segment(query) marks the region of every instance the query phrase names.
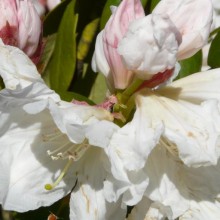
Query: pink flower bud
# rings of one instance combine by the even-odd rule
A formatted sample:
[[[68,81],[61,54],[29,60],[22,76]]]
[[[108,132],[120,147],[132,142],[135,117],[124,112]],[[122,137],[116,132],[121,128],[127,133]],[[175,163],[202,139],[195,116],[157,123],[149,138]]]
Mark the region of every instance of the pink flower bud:
[[[111,7],[113,13],[107,23],[103,31],[102,36],[101,43],[99,38],[99,44],[100,45],[96,44],[96,50],[94,56],[95,62],[93,59],[93,65],[94,69],[99,69],[100,64],[97,63],[104,61],[102,60],[104,59],[97,60],[100,56],[97,54],[103,54],[104,51],[105,58],[104,60],[108,64],[109,68],[105,65],[105,68],[102,68],[102,70],[110,70],[110,71],[103,73],[107,78],[111,78],[113,82],[112,88],[121,89],[125,89],[130,83],[133,77],[133,73],[125,68],[121,58],[117,51],[117,48],[120,41],[124,36],[128,29],[129,24],[134,20],[145,16],[144,11],[140,0],[123,0],[119,6],[120,7]],[[111,76],[108,75],[111,74]]]
[[[31,0],[0,0],[0,8],[1,12],[0,19],[0,36],[5,44],[15,46],[19,48],[25,52],[29,57],[36,60],[36,52],[39,56],[39,47],[41,47],[40,39],[41,35],[41,20],[34,7]]]
[[[62,0],[47,0],[47,6],[50,12],[50,10],[51,10],[58,5],[61,1]]]
[[[32,0],[33,4],[39,15],[40,16],[44,16],[46,11],[46,0]]]
[[[62,0],[32,0],[33,3],[37,11],[40,16],[44,16],[47,11],[50,11],[58,5],[61,1]]]
[[[179,32],[175,26],[166,14],[162,15],[152,14],[145,17],[132,22],[124,38],[120,42],[118,48],[118,52],[121,56],[127,69],[131,70],[137,77],[144,80],[148,80],[152,78],[155,74],[174,68],[176,61],[176,57],[181,40],[181,36]]]
[[[182,42],[179,48],[178,55],[178,60],[185,59],[193,55],[203,47],[207,42],[210,31],[212,20],[212,12],[213,14],[212,4],[211,0],[161,0],[152,13],[161,14],[168,14],[168,15],[172,21],[176,26],[180,32],[182,36]]]

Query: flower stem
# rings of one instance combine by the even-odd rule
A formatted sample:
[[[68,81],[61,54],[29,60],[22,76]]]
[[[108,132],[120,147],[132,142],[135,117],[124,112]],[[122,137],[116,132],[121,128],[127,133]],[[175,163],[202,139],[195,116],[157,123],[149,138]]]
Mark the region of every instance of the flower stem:
[[[124,102],[124,105],[128,100],[132,95],[133,95],[143,82],[143,80],[139,79],[135,79],[129,87],[125,90],[124,91],[123,93],[122,91],[122,98]]]
[[[137,79],[135,80],[134,80],[132,84],[125,90],[123,92],[119,91],[116,96],[118,101],[118,102],[114,107],[114,112],[118,112],[118,113],[122,114],[125,119],[125,121],[123,121],[116,119],[115,122],[117,124],[120,126],[122,126],[128,121],[131,116],[131,112],[132,113],[135,106],[134,94],[143,82],[143,80]]]

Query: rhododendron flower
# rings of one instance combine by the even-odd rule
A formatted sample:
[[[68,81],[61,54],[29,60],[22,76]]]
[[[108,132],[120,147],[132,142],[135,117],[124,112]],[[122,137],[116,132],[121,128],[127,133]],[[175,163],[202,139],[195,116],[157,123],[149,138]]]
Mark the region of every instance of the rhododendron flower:
[[[220,77],[219,73],[220,69],[216,69],[205,72],[197,73],[173,82],[167,86],[153,90],[149,89],[144,89],[136,94],[136,111],[132,120],[119,130],[113,134],[109,145],[105,150],[109,156],[111,164],[111,171],[117,181],[105,183],[107,194],[109,201],[116,201],[122,194],[124,203],[128,205],[135,205],[144,195],[154,203],[160,203],[160,207],[164,207],[164,210],[169,210],[170,215],[166,215],[170,220],[185,214],[190,206],[194,209],[202,209],[202,204],[210,200],[210,207],[214,206],[217,210],[217,197],[219,192],[212,193],[212,190],[218,188],[218,181],[213,181],[209,187],[204,182],[205,176],[212,172],[216,175],[219,171],[220,143]],[[182,183],[182,175],[195,175],[197,186],[207,188],[207,191],[202,191],[204,195],[196,194],[196,187],[192,185],[187,186],[188,181],[194,181],[188,177]],[[160,156],[152,156],[153,151],[164,152],[164,159]],[[165,156],[172,159],[171,165],[163,165],[163,160],[166,161]],[[184,171],[181,171],[175,164],[179,164],[184,167]],[[208,171],[203,176],[199,174],[206,170]],[[183,196],[185,191],[189,193],[188,197]],[[195,174],[198,169],[199,175]],[[161,150],[154,150],[159,147]]]
[[[40,39],[41,37],[41,21],[39,16],[33,5],[31,0],[21,0],[23,1],[15,0],[10,1],[6,0],[2,0],[0,3],[0,8],[2,12],[0,16],[0,37],[3,41],[6,44],[18,47],[26,53],[32,59],[37,62],[41,45]]]
[[[99,34],[97,38],[96,47],[93,59],[93,69],[96,71],[101,71],[113,84],[113,88],[117,88],[122,89],[126,88],[131,81],[133,77],[132,72],[125,68],[122,61],[120,56],[117,51],[118,44],[123,37],[127,31],[129,25],[132,21],[142,17],[144,17],[144,10],[141,4],[140,0],[123,0],[118,8],[114,7],[112,9],[112,14],[107,23],[104,30]]]
[[[125,22],[122,17],[124,11],[133,15],[126,3],[133,2],[133,5],[137,4],[140,9],[140,1],[131,0],[127,1],[123,0],[118,8],[114,8],[114,11],[106,26],[97,39],[95,52],[92,63],[94,71],[101,71],[107,78],[110,90],[117,89],[126,89],[131,83],[135,76],[143,80],[150,80],[154,75],[168,71],[174,71],[176,61],[190,57],[203,47],[206,44],[210,30],[212,19],[212,5],[210,0],[203,0],[202,2],[198,0],[189,1],[185,0],[181,1],[167,0],[162,0],[153,11],[152,14],[145,17],[142,14],[133,20]],[[115,19],[118,22],[111,22]],[[121,8],[125,8],[122,13]]]
[[[211,166],[196,168],[188,167],[175,159],[166,149],[161,146],[157,146],[153,151],[149,157],[145,168],[150,178],[150,183],[145,195],[139,203],[134,208],[128,218],[128,220],[133,220],[149,218],[150,219],[163,219],[167,218],[170,219],[192,220],[220,219],[220,210],[219,195],[220,191],[219,186],[220,177],[219,175],[220,165],[219,161],[215,166]]]
[[[185,59],[193,55],[203,47],[207,43],[209,35],[212,22],[213,14],[213,9],[211,0],[161,0],[154,9],[153,13],[160,14],[167,14],[176,26],[180,32],[182,36],[182,42],[179,49],[178,54],[178,60]]]
[[[50,11],[54,8],[62,1],[60,0],[32,0],[33,3],[37,11],[40,16],[43,16],[48,9]]]
[[[158,15],[152,14],[141,19],[134,21],[129,27],[128,31],[124,37],[120,42],[118,46],[118,52],[121,56],[127,68],[128,69],[135,73],[136,76],[144,80],[152,79],[152,76],[160,72],[163,72],[168,69],[172,69],[175,65],[176,61],[176,57],[179,45],[181,42],[181,37],[179,32],[173,23],[172,23],[167,15]]]
[[[71,192],[70,205],[70,219],[115,219],[116,217],[121,219],[125,218],[126,210],[122,208],[120,199],[114,203],[110,203],[105,200],[103,189],[103,183],[109,174],[103,166],[103,161],[109,160],[102,149],[107,146],[112,135],[118,128],[112,121],[113,117],[111,113],[104,109],[99,107],[80,105],[63,101],[60,98],[55,92],[49,89],[39,77],[36,77],[36,68],[24,54],[16,48],[9,46],[2,46],[3,50],[0,50],[1,58],[0,73],[6,83],[6,89],[0,90],[0,112],[1,116],[0,133],[0,151],[1,155],[0,168],[0,202],[4,209],[22,212],[35,209],[41,206],[48,206],[61,198]],[[29,76],[26,76],[28,70]]]

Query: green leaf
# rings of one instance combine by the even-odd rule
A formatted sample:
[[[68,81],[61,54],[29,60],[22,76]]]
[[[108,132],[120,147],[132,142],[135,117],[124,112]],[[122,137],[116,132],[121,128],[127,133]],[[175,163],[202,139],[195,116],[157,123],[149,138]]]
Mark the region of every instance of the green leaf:
[[[96,104],[91,100],[88,98],[84,96],[74,92],[64,91],[57,91],[59,94],[62,100],[68,101],[69,102],[73,100],[82,101],[84,101],[91,105],[92,105]]]
[[[103,74],[99,73],[97,77],[96,78],[95,83],[93,85],[92,89],[90,93],[89,98],[95,102],[95,103],[99,103],[103,101],[104,101],[104,100],[106,96],[107,89],[106,80]]]
[[[182,78],[197,72],[201,71],[202,61],[202,52],[200,51],[198,52],[193,56],[189,58],[179,62],[181,66],[181,69],[178,75],[177,79]]]
[[[50,82],[51,88],[55,90],[55,91],[60,90],[67,91],[73,77],[76,63],[76,30],[77,20],[78,16],[74,14],[75,0],[74,0],[69,3],[66,9],[60,24],[57,34],[54,52],[48,67],[50,76]]]
[[[4,89],[5,88],[4,83],[2,78],[0,76],[0,90]]]
[[[143,7],[145,7],[147,5],[148,1],[149,0],[141,0]]]
[[[214,36],[216,34],[220,32],[220,27],[219,27],[215,29],[210,33],[209,38]]]
[[[220,32],[218,32],[218,33],[213,40],[211,44],[208,56],[208,65],[212,68],[216,68],[220,67]]]
[[[37,65],[38,70],[41,75],[44,75],[45,69],[46,69],[49,62],[53,53],[55,45],[56,35],[57,34],[53,34],[53,35],[48,36],[45,40],[43,53],[39,62]]]
[[[43,22],[43,35],[46,36],[50,35],[57,32],[62,18],[68,4],[69,4],[70,0],[66,0],[64,1],[63,1],[49,13],[48,13]]]
[[[150,12],[151,11],[152,13],[153,10],[160,1],[161,0],[151,0]]]

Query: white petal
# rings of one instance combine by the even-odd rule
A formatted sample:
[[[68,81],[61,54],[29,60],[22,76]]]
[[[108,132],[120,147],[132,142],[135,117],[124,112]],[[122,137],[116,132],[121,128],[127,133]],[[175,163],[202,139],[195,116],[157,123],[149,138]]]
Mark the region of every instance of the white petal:
[[[112,138],[109,146],[108,151],[114,151],[115,155],[121,160],[124,165],[124,168],[131,171],[134,171],[144,167],[146,159],[154,147],[155,147],[159,140],[160,136],[163,131],[163,127],[161,122],[155,123],[149,118],[145,117],[145,109],[139,108],[136,112],[132,121],[120,129],[114,134]]]
[[[149,209],[152,202],[152,201],[148,199],[145,197],[135,206],[134,207],[131,212],[128,216],[127,220],[143,220],[145,217]]]
[[[206,219],[215,220],[220,219],[220,206],[219,202],[213,203],[215,202],[203,201],[201,202],[191,202],[191,204],[190,209],[179,218],[181,220],[208,220]]]
[[[104,74],[106,78],[108,76],[110,72],[110,68],[107,61],[105,57],[103,46],[103,31],[101,31],[97,36],[95,48],[95,51],[92,60],[92,68],[94,72],[100,72]]]
[[[177,102],[177,101],[169,99],[165,97],[145,93],[145,96],[137,96],[139,108],[145,108],[146,116],[145,121],[149,120],[149,118],[156,123],[163,122],[165,129],[165,131],[161,138],[160,143],[174,154],[182,159],[184,163],[190,166],[201,166],[213,164],[216,164],[220,154],[219,143],[219,127],[220,115],[219,104],[213,100],[207,101],[200,105],[196,105],[188,102],[182,101]],[[144,106],[151,106],[148,108]]]
[[[113,117],[108,111],[104,109],[91,106],[79,105],[71,103],[66,102],[62,102],[56,103],[51,99],[49,101],[49,107],[48,107],[52,116],[53,117],[56,124],[63,133],[67,134],[70,140],[74,143],[81,143],[85,138],[86,129],[89,130],[91,124],[91,127],[94,123],[95,124],[100,120],[107,120],[112,121]]]
[[[119,127],[113,123],[108,121],[102,120],[103,121],[98,121],[98,122],[86,128],[86,133],[85,135],[91,145],[100,147],[105,148],[109,145],[111,139],[113,134],[119,129]]]
[[[173,23],[174,23],[182,35],[182,42],[179,49],[178,56],[179,60],[185,59],[191,56],[201,49],[207,42],[211,26],[212,20],[212,4],[210,0],[184,0],[180,1],[172,0],[161,0],[155,8],[153,13],[165,14],[164,13],[168,14]]]
[[[126,214],[126,207],[122,208],[120,199],[117,203],[111,202],[113,203],[108,203],[105,199],[103,191],[103,184],[105,180],[107,174],[103,167],[102,162],[103,158],[102,157],[102,150],[93,148],[94,149],[89,149],[82,159],[79,162],[75,163],[75,168],[78,175],[78,179],[76,187],[71,194],[70,205],[70,220],[81,219],[100,220],[107,219],[105,220],[120,219],[124,219]]]
[[[161,15],[153,14],[148,16],[134,21],[129,27],[129,29],[125,36],[120,42],[118,48],[118,52],[122,57],[128,69],[135,72],[139,78],[147,80],[151,78],[153,74],[164,71],[167,69],[171,69],[175,66],[176,60],[176,54],[178,50],[178,46],[181,40],[180,34],[176,28],[170,20],[167,15]]]
[[[1,44],[0,47],[1,52],[0,55],[0,74],[5,84],[6,88],[14,90],[18,87],[19,88],[23,88],[29,85],[34,82],[42,82],[42,79],[35,66],[32,62],[22,51],[17,48],[14,47]]]
[[[157,203],[153,203],[152,201],[145,197],[143,197],[143,198],[140,203],[139,203],[135,206],[134,207],[128,217],[128,220],[137,220],[150,219],[161,220],[165,220],[167,216],[168,217],[172,216],[172,212],[169,207],[165,207],[162,205]]]
[[[169,208],[173,211],[166,214],[169,215],[172,213],[172,219],[174,219],[186,211],[189,207],[189,201],[187,200],[188,194],[187,188],[183,180],[181,166],[181,164],[176,162],[168,153],[164,148],[160,147],[156,147],[148,159],[146,166],[146,171],[149,177],[149,185],[146,191],[146,196],[152,200],[165,207]]]
[[[117,180],[114,184],[106,182],[107,196],[110,201],[116,201],[119,196],[123,193],[123,201],[128,205],[133,205],[137,203],[142,197],[145,189],[148,184],[148,178],[142,169],[146,162],[148,156],[157,143],[163,130],[162,124],[160,123],[156,124],[151,121],[143,120],[145,112],[141,110],[136,112],[133,120],[122,128],[113,134],[109,147],[105,149],[110,161],[110,171]]]
[[[220,160],[217,165],[213,166],[194,168],[188,167],[178,161],[161,146],[159,146],[154,149],[147,162],[146,167],[146,171],[149,176],[149,187],[148,187],[145,195],[156,203],[171,209],[173,214],[169,219],[174,219],[181,216],[187,216],[186,219],[219,219],[215,216],[219,216],[219,204],[218,200],[220,193],[219,184],[220,178],[219,174],[220,166]],[[211,211],[215,217],[211,217]]]
[[[196,73],[189,76],[183,78],[179,80],[175,81],[167,87],[158,91],[161,94],[176,100],[184,100],[198,104],[202,102],[203,101],[211,99],[220,99],[220,69],[214,69],[204,72]]]
[[[120,178],[121,180],[116,179],[114,178],[116,177],[111,174],[108,176],[104,184],[104,193],[107,200],[107,201],[112,202],[116,202],[122,195],[122,200],[123,204],[130,206],[132,206],[138,203],[142,198],[147,186],[149,182],[148,177],[144,171],[143,170],[137,171],[127,171],[125,177],[124,171],[119,168],[118,170],[118,174],[116,178]],[[120,166],[120,164],[116,162],[116,164]],[[121,178],[120,176],[121,173]]]
[[[50,205],[64,196],[69,192],[75,183],[75,177],[70,173],[68,173],[54,190],[48,191],[44,189],[45,184],[52,184],[57,179],[65,165],[67,161],[54,161],[48,156],[47,151],[58,147],[63,143],[57,142],[46,141],[47,134],[54,133],[58,134],[57,128],[47,110],[42,111],[40,114],[34,115],[27,114],[19,105],[19,100],[6,100],[1,97],[1,104],[0,109],[1,113],[0,134],[0,152],[1,156],[0,167],[0,202],[5,210],[15,210],[21,212],[39,208],[41,206],[46,206]],[[67,137],[63,137],[64,143],[69,141]]]

